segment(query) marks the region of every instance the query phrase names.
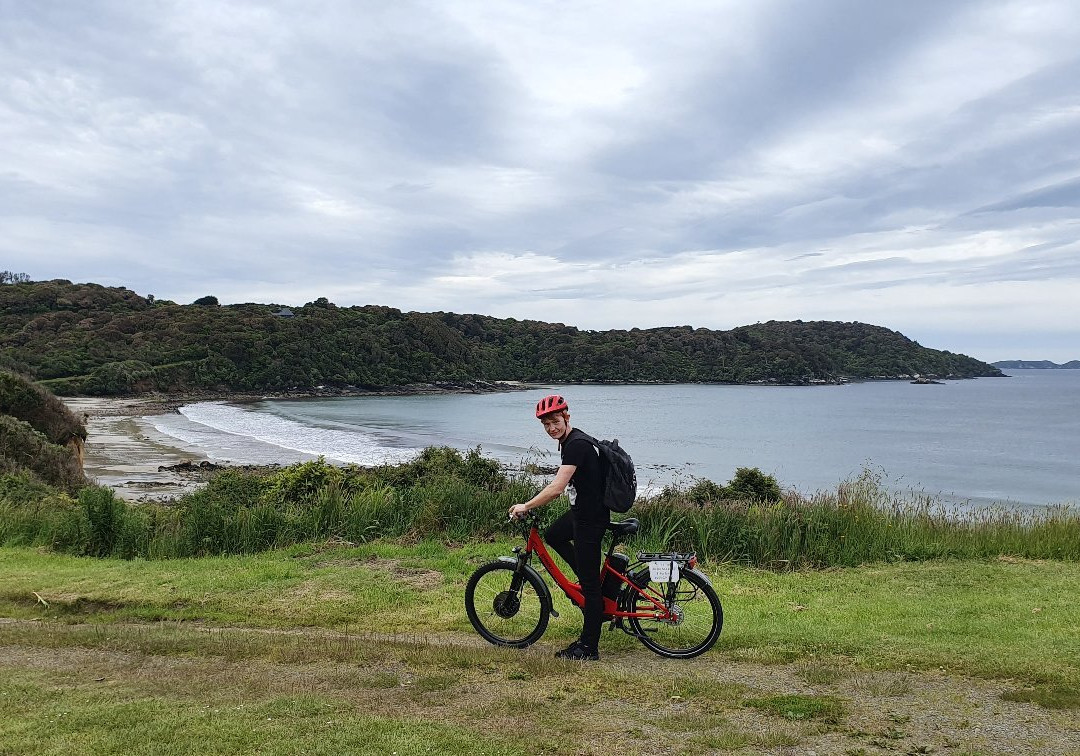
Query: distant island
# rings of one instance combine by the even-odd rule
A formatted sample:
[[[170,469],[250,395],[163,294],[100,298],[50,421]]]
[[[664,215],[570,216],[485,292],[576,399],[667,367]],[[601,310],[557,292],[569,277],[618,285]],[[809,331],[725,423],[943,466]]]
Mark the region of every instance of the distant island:
[[[721,331],[684,325],[644,329],[592,331],[558,323],[445,312],[406,312],[380,305],[340,307],[322,297],[301,306],[251,303],[221,305],[212,294],[183,305],[123,288],[58,280],[35,282],[19,276],[0,282],[0,366],[40,382],[57,395],[108,395],[289,392],[326,395],[384,391],[442,390],[481,391],[517,383],[713,383],[783,385],[841,384],[850,380],[946,379],[1003,376],[998,368],[965,355],[928,348],[886,327],[856,322],[808,321],[768,321]]]
[[[1024,360],[1010,360],[991,363],[994,366],[1001,369],[1080,369],[1080,360],[1072,360],[1063,364],[1058,364],[1051,361],[1043,360],[1034,361]]]

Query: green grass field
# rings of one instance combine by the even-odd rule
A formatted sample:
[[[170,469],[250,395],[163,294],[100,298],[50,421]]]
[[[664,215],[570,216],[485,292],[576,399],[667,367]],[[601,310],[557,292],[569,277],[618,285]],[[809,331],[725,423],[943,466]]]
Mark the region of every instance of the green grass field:
[[[1075,600],[1080,564],[1010,559],[897,563],[818,571],[772,572],[722,564],[704,565],[725,604],[725,629],[715,649],[695,661],[662,660],[623,634],[604,633],[601,663],[583,666],[553,659],[550,653],[576,635],[581,616],[565,603],[540,644],[523,652],[487,646],[470,629],[461,603],[466,579],[477,565],[510,549],[511,541],[452,546],[436,542],[304,545],[248,556],[126,561],[66,556],[28,548],[0,547],[0,551],[0,753],[701,753],[707,751],[749,753],[1080,753],[1080,608]],[[985,722],[998,722],[992,739]]]

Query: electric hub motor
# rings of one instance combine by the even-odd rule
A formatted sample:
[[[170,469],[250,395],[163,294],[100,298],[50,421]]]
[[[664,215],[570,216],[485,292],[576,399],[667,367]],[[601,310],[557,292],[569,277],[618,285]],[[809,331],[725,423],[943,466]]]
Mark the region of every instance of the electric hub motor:
[[[513,618],[519,610],[520,606],[520,599],[516,594],[510,591],[504,591],[495,596],[493,603],[493,609],[498,616],[505,619]]]

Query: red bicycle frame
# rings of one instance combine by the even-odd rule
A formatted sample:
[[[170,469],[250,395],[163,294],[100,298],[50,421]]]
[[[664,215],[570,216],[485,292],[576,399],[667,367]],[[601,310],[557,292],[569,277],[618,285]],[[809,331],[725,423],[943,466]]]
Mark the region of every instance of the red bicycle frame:
[[[628,587],[652,605],[643,611],[628,611],[619,608],[617,601],[607,597],[603,597],[605,618],[612,620],[631,617],[664,621],[670,617],[670,611],[663,601],[631,582],[627,576],[610,567],[606,558],[599,577],[602,585],[607,574],[615,575],[623,585]],[[536,526],[531,525],[524,550],[519,552],[519,556],[526,564],[534,553],[539,557],[541,563],[557,584],[574,604],[580,608],[584,606],[584,597],[579,583],[572,582],[561,570],[548,552]]]

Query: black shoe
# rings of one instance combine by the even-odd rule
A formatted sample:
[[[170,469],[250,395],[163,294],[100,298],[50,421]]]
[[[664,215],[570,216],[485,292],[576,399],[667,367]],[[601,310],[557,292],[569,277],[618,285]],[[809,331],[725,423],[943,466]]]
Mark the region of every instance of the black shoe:
[[[599,660],[599,655],[597,650],[588,648],[579,641],[574,641],[567,648],[555,653],[555,656],[560,659],[577,660],[586,660],[595,661]]]
[[[568,658],[570,654],[574,653],[580,645],[580,641],[576,640],[566,647],[566,648],[556,652],[555,655],[558,658]]]

